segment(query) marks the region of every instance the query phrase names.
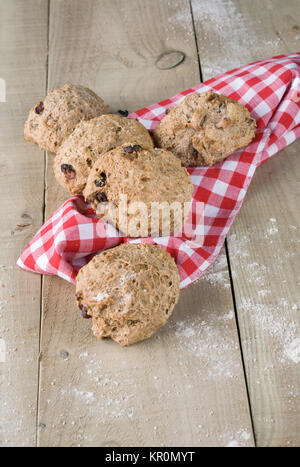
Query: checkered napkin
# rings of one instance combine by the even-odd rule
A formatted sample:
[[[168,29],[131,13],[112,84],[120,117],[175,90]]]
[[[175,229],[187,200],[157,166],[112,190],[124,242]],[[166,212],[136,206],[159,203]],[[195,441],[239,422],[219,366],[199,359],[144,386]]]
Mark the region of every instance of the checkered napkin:
[[[147,242],[159,245],[166,250],[175,258],[181,276],[181,289],[192,284],[216,259],[234,219],[241,207],[251,180],[257,167],[280,150],[300,137],[300,53],[296,54],[283,55],[253,63],[220,75],[168,99],[130,114],[130,118],[136,118],[148,129],[154,129],[165,113],[166,109],[180,102],[185,96],[196,92],[200,93],[209,90],[224,94],[246,106],[257,121],[256,137],[248,147],[235,153],[222,162],[210,167],[198,167],[189,169],[194,188],[191,212],[193,213],[196,202],[204,202],[204,241],[198,244],[192,244],[183,237],[168,237],[132,239],[123,237],[110,225],[95,216],[94,212],[79,195],[74,196],[64,203],[41,228],[23,252],[17,263],[23,269],[44,274],[54,274],[74,283],[78,270],[92,258],[96,253],[124,242]]]

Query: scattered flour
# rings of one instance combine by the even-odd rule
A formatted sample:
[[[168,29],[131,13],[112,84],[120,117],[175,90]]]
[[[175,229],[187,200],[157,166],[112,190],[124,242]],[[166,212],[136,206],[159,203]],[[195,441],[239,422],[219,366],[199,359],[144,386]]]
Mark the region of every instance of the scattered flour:
[[[132,279],[136,278],[136,274],[135,272],[127,273],[129,272],[125,273],[120,277],[120,285],[122,286],[126,284],[130,279]]]
[[[75,395],[78,396],[84,400],[88,403],[90,403],[94,401],[95,399],[95,394],[92,392],[79,390],[76,388],[73,389]]]
[[[235,315],[234,314],[233,310],[231,310],[226,314],[221,316],[219,319],[228,320],[229,320],[233,319]]]
[[[226,447],[240,447],[249,446],[250,444],[251,439],[251,435],[247,430],[242,428],[235,433],[231,436],[227,435],[224,435],[220,438],[225,440],[229,438],[229,440],[226,445]]]
[[[216,261],[201,277],[201,279],[208,281],[212,285],[218,285],[225,288],[230,288],[230,281],[229,277],[227,259],[225,254],[220,254]]]
[[[256,333],[266,333],[273,338],[273,344],[274,348],[280,356],[280,362],[283,363],[288,359],[297,363],[300,358],[300,339],[297,335],[297,328],[295,320],[292,320],[290,314],[290,310],[295,310],[296,304],[292,305],[284,298],[280,298],[273,302],[268,304],[262,303],[258,303],[253,299],[245,298],[243,297],[241,301],[241,308],[242,312],[247,314],[247,319],[253,322],[256,329]]]
[[[215,313],[201,311],[198,317],[187,317],[183,320],[169,322],[166,326],[174,333],[174,344],[180,348],[181,354],[188,353],[190,358],[198,359],[195,366],[201,374],[202,378],[210,379],[227,378],[234,378],[241,374],[241,366],[239,358],[239,352],[236,352],[237,348],[237,343],[235,342],[231,332],[228,332],[228,322],[234,315],[232,310],[220,316]],[[184,365],[184,361],[179,358],[179,365]]]
[[[259,297],[266,297],[266,296],[271,294],[271,290],[267,289],[261,289],[263,290],[259,290],[257,293]]]
[[[229,250],[230,256],[234,256],[234,259],[241,258],[245,258],[250,256],[249,252],[248,251],[248,247],[250,240],[249,236],[248,235],[244,235],[237,237],[237,235],[232,233],[229,236]]]
[[[80,354],[80,358],[87,359],[83,367],[83,372],[86,376],[81,380],[81,387],[75,386],[71,383],[67,389],[61,391],[68,394],[71,392],[86,405],[90,414],[94,418],[98,418],[99,423],[104,420],[108,422],[117,418],[133,418],[135,413],[135,406],[134,402],[137,390],[137,383],[134,377],[130,378],[123,374],[122,368],[119,370],[113,369],[109,372],[103,370],[103,362],[97,358],[93,359],[86,354]],[[84,382],[88,383],[88,388],[93,388],[92,391],[83,387]]]
[[[88,356],[88,352],[84,352],[79,354],[79,358],[83,358]]]
[[[293,341],[286,345],[284,349],[285,351],[286,356],[292,361],[296,363],[299,363],[300,361],[300,337],[296,337]]]
[[[233,440],[229,442],[226,447],[240,447],[240,446],[237,440]]]
[[[274,218],[270,218],[269,223],[269,225],[267,227],[267,233],[266,237],[274,235],[279,232],[278,231],[277,220]]]
[[[189,8],[184,8],[181,0],[169,0],[168,2],[169,10],[167,27],[165,33],[165,40],[169,41],[173,41],[175,37],[179,35],[179,32],[183,30],[183,34],[180,35],[183,41],[188,42],[194,41],[194,33],[191,14]]]
[[[242,430],[240,433],[241,438],[244,440],[246,440],[250,439],[251,436],[249,432],[245,430]]]
[[[213,1],[207,0],[201,0],[201,2],[192,2],[193,12],[196,23],[196,28],[201,27],[201,42],[199,48],[200,58],[203,62],[203,68],[204,80],[228,70],[228,54],[219,52],[224,49],[224,31],[230,31],[230,34],[225,34],[226,40],[226,49],[231,51],[230,60],[230,68],[237,67],[249,61],[253,60],[253,46],[257,52],[257,56],[264,56],[266,44],[271,52],[270,55],[275,55],[282,52],[282,39],[274,34],[274,38],[271,41],[266,34],[266,30],[261,23],[263,20],[243,14],[243,7],[232,0],[217,0]],[[205,28],[200,26],[205,23]],[[209,66],[206,66],[206,62],[209,62]]]
[[[92,297],[92,301],[93,300],[100,302],[109,296],[108,295],[107,293],[104,293],[100,291],[97,295],[98,296]]]

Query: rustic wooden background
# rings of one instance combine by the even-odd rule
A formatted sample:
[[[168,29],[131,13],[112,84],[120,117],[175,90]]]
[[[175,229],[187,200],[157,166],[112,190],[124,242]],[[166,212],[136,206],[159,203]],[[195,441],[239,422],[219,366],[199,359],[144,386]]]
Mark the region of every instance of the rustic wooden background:
[[[92,337],[89,322],[81,319],[75,307],[73,286],[55,277],[44,277],[24,272],[16,267],[17,258],[34,233],[67,196],[55,183],[52,171],[53,154],[45,154],[23,140],[23,123],[30,107],[43,98],[48,89],[69,81],[91,87],[115,110],[125,108],[131,111],[165,98],[231,68],[259,59],[300,50],[300,13],[298,0],[56,0],[1,0],[0,5],[0,77],[7,82],[7,102],[0,104],[1,227],[0,274],[0,337],[6,345],[6,362],[0,363],[0,446],[295,446],[300,444],[299,389],[299,185],[298,141],[259,168],[251,185],[245,202],[216,264],[194,285],[183,291],[180,302],[168,324],[154,338],[124,350],[111,341],[100,342]],[[169,50],[180,50],[187,56],[181,65],[170,70],[159,70],[155,65],[158,56]]]

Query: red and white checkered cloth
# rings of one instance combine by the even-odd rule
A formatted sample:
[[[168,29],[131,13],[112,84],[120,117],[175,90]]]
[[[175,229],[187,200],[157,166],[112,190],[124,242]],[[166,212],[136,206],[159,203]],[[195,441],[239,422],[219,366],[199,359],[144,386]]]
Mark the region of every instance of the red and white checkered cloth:
[[[78,194],[64,203],[42,227],[23,252],[17,263],[21,268],[44,274],[55,274],[73,283],[79,269],[101,250],[113,247],[124,241],[135,242],[145,241],[157,244],[174,256],[180,273],[182,289],[191,284],[212,264],[220,252],[225,238],[235,218],[241,207],[251,180],[257,167],[280,150],[300,137],[300,53],[279,56],[247,65],[220,75],[166,100],[132,113],[129,117],[136,118],[148,129],[154,129],[165,113],[166,109],[178,103],[186,96],[192,93],[210,90],[224,94],[246,106],[257,121],[256,137],[248,147],[235,153],[222,162],[210,167],[198,167],[189,169],[194,188],[193,200],[205,202],[204,235],[204,244],[193,247],[182,238],[168,237],[141,239],[129,239],[118,236],[114,228],[96,217],[93,211]]]

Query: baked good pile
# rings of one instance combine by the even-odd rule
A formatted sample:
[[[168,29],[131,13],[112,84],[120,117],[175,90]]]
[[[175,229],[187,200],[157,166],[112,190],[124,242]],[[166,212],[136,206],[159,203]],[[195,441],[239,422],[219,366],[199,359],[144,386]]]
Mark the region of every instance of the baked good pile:
[[[56,153],[54,161],[54,171],[56,179],[70,194],[82,194],[87,202],[91,203],[97,216],[104,219],[128,237],[170,236],[180,233],[188,216],[193,188],[186,166],[210,166],[221,161],[238,149],[247,146],[254,138],[256,123],[246,108],[235,101],[211,91],[189,95],[180,103],[169,110],[151,135],[138,120],[127,118],[128,112],[109,113],[109,107],[92,91],[82,86],[67,84],[50,92],[44,100],[31,109],[24,127],[24,138],[37,144],[40,148]],[[110,337],[124,347],[150,337],[167,321],[179,299],[179,275],[174,259],[158,246],[145,243],[125,243],[114,248],[101,252],[79,271],[76,281],[76,298],[83,317],[91,318],[93,334],[99,338]]]

